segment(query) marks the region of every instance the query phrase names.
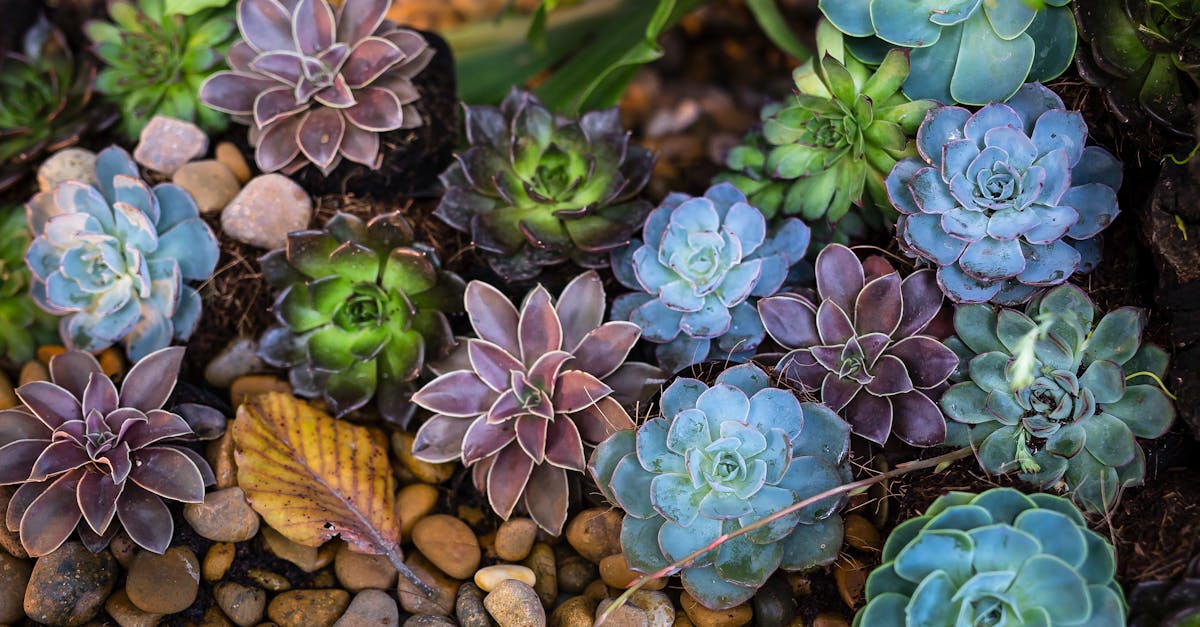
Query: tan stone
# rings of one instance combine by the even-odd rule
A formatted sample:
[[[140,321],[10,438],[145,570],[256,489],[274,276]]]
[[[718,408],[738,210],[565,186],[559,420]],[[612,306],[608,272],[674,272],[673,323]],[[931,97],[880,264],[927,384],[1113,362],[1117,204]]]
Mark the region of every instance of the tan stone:
[[[567,599],[554,610],[550,617],[550,627],[592,627],[594,622],[593,617],[597,607],[597,601],[583,596],[578,596]]]
[[[219,542],[212,545],[205,554],[202,564],[202,577],[207,581],[216,581],[222,579],[228,571],[232,564],[236,554],[236,548],[234,544],[226,542]]]
[[[536,523],[528,518],[513,518],[502,523],[496,531],[494,548],[498,557],[503,560],[513,562],[521,561],[528,556],[536,539],[538,528]]]
[[[620,552],[620,533],[623,515],[619,510],[602,507],[585,510],[574,517],[567,525],[565,534],[568,542],[580,555],[597,565],[603,558]]]
[[[183,511],[184,518],[195,531],[204,538],[218,542],[243,542],[251,539],[258,533],[260,526],[260,518],[249,504],[244,493],[240,488],[233,487],[207,493],[202,503],[189,503],[184,506]]]
[[[171,180],[188,192],[196,203],[201,214],[210,214],[220,212],[236,196],[240,189],[239,181],[227,166],[216,160],[201,160],[186,164],[174,173]]]
[[[346,609],[351,601],[350,594],[344,590],[329,589],[317,590],[293,590],[284,592],[272,599],[267,608],[267,616],[280,627],[331,627]]]
[[[219,438],[207,444],[206,449],[206,458],[214,473],[216,480],[215,489],[220,490],[237,486],[237,479],[236,475],[237,469],[234,454],[235,449],[231,428]]]
[[[424,556],[442,571],[457,579],[469,579],[478,567],[482,556],[478,541],[469,526],[453,516],[439,514],[425,517],[415,524],[412,534],[412,541]]]
[[[739,627],[750,623],[753,618],[753,609],[749,603],[745,603],[723,610],[712,610],[702,605],[686,592],[680,594],[681,606],[693,624],[697,627]]]
[[[869,520],[859,514],[849,514],[844,517],[844,533],[846,541],[850,546],[864,551],[879,552],[882,548],[882,539],[879,532]]]
[[[411,538],[413,528],[420,519],[429,514],[435,509],[439,496],[437,489],[429,484],[415,483],[404,486],[396,495],[396,511],[400,522],[402,538],[407,539]]]
[[[279,377],[268,375],[245,375],[234,380],[230,387],[230,397],[234,407],[238,407],[251,397],[271,392],[280,392],[288,394],[292,392],[290,384]]]
[[[21,367],[18,378],[18,387],[34,381],[50,381],[49,371],[46,365],[39,361],[35,360],[30,360]]]
[[[194,553],[188,547],[176,546],[167,549],[164,554],[158,555],[148,551],[140,551],[134,558],[127,573],[125,590],[133,604],[145,612],[156,614],[173,614],[187,609],[196,600],[200,577],[200,564]]]
[[[398,577],[397,592],[401,606],[406,611],[413,614],[425,614],[447,616],[454,612],[457,592],[461,583],[445,574],[419,553],[412,552],[404,562],[418,579],[430,586],[434,592],[433,598],[428,596],[405,577]]]
[[[559,589],[557,568],[553,548],[544,542],[538,542],[532,548],[528,557],[524,560],[523,565],[531,569],[535,576],[534,588],[545,607],[550,608],[556,604]]]
[[[105,604],[105,610],[113,620],[122,627],[154,627],[158,625],[163,615],[154,613],[145,612],[130,601],[125,589],[118,589],[108,598]]]
[[[299,544],[287,538],[269,526],[262,526],[260,534],[268,549],[278,557],[294,564],[305,572],[312,573],[331,564],[336,554],[337,544],[329,543],[320,547],[310,547]]]
[[[396,585],[397,571],[385,555],[371,555],[355,552],[345,543],[339,543],[334,563],[334,569],[337,579],[346,590],[356,592],[366,589],[388,589]]]
[[[239,183],[243,184],[250,180],[251,176],[251,170],[245,158],[236,145],[230,142],[219,142],[215,148],[215,156],[216,160],[227,167]]]
[[[432,463],[421,460],[415,457],[412,452],[412,446],[415,439],[415,435],[404,432],[395,432],[392,436],[392,444],[400,463],[420,481],[431,484],[439,484],[449,480],[457,468],[457,464],[452,462],[442,463]]]
[[[218,605],[229,619],[240,627],[248,627],[257,623],[261,620],[265,612],[267,601],[266,593],[260,588],[248,586],[233,582],[221,582],[214,589],[213,594]]]
[[[474,574],[474,582],[482,591],[489,592],[495,590],[500,583],[508,579],[520,581],[531,587],[535,585],[536,579],[534,571],[523,566],[508,564],[500,564],[481,568]]]

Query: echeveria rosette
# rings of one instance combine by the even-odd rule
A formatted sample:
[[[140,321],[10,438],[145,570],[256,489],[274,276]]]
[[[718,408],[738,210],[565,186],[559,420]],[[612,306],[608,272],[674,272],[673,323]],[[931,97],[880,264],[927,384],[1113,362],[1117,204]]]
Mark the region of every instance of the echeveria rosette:
[[[634,426],[624,406],[643,400],[645,389],[661,380],[661,374],[651,365],[624,361],[641,333],[631,322],[603,322],[606,300],[601,278],[591,271],[572,279],[555,303],[547,290],[539,285],[527,295],[519,311],[497,288],[475,280],[467,286],[464,301],[476,338],[459,338],[459,347],[447,360],[430,366],[441,375],[417,392],[411,401],[435,413],[417,432],[412,451],[417,458],[436,463],[458,460],[472,470],[474,482],[500,517],[507,519],[520,502],[540,528],[558,536],[568,515],[570,475],[584,471],[587,449],[617,431]]]
[[[752,363],[723,370],[711,387],[696,379],[678,378],[661,394],[661,414],[633,430],[619,431],[597,447],[588,467],[605,497],[625,510],[621,534],[622,553],[632,570],[654,573],[744,526],[849,481],[849,426],[822,404],[800,403],[792,391],[771,387],[768,375]],[[801,571],[832,562],[839,553],[843,536],[842,509],[845,497],[829,497],[711,550],[681,571],[683,587],[692,597],[710,609],[728,608],[749,600],[776,570]]]
[[[36,305],[29,295],[30,273],[24,261],[24,256],[31,239],[23,211],[14,208],[0,209],[0,359],[6,359],[11,365],[22,364],[35,356],[35,347],[42,345],[55,344],[58,340],[56,319]]]
[[[209,279],[219,258],[219,244],[188,192],[175,184],[163,183],[152,188],[140,178],[136,164],[124,150],[114,145],[100,152],[95,162],[95,187],[78,181],[61,182],[53,191],[40,193],[27,204],[27,223],[36,237],[24,257],[32,273],[30,292],[34,300],[47,311],[62,318],[59,325],[62,341],[69,347],[94,353],[121,341],[130,359],[135,361],[177,340],[186,340],[197,326],[202,306],[199,293],[185,282]]]
[[[631,143],[616,108],[589,112],[577,119],[553,114],[532,94],[513,89],[499,106],[465,106],[465,124],[469,148],[440,176],[446,191],[435,214],[456,229],[468,233],[496,273],[509,281],[534,279],[544,267],[570,261],[583,268],[607,267],[610,252],[628,243],[633,232],[642,225],[653,205],[637,198],[652,174],[654,158],[649,150]]]
[[[49,365],[51,380],[27,383],[15,391],[23,405],[0,412],[0,485],[18,485],[6,512],[7,529],[19,533],[22,544],[32,557],[52,553],[77,530],[81,541],[93,552],[101,551],[122,528],[133,542],[146,550],[162,554],[169,546],[173,533],[173,518],[163,499],[188,503],[203,502],[206,487],[216,481],[204,457],[178,444],[195,434],[181,415],[162,409],[175,386],[185,349],[171,346],[148,355],[131,368],[118,390],[91,354],[73,350],[52,358]]]
[[[882,446],[892,433],[911,446],[934,446],[943,443],[946,433],[945,420],[934,399],[959,362],[955,352],[924,332],[942,307],[943,299],[931,270],[920,270],[903,278],[881,257],[872,257],[866,267],[848,247],[830,244],[818,255],[816,263],[817,302],[796,294],[783,294],[760,301],[758,305],[767,333],[788,351],[775,366],[784,378],[817,395],[820,400],[848,421],[856,434]]]
[[[1020,469],[1022,478],[1046,489],[1063,481],[1075,501],[1090,510],[1110,510],[1123,487],[1141,484],[1145,471],[1145,456],[1135,438],[1157,438],[1167,431],[1175,416],[1174,406],[1158,384],[1165,374],[1168,358],[1162,348],[1141,342],[1145,319],[1142,311],[1128,307],[1114,310],[1097,320],[1095,306],[1083,291],[1069,284],[1051,290],[1032,302],[1024,312],[978,304],[958,306],[954,318],[956,338],[948,342],[962,358],[961,376],[966,379],[947,390],[940,401],[949,423],[948,444],[974,446],[983,469],[996,474]]]
[[[1133,588],[1129,597],[1131,611],[1129,627],[1196,627],[1200,622],[1200,556],[1196,556],[1190,563],[1181,577],[1172,581],[1149,581],[1140,583]]]
[[[995,488],[979,494],[951,492],[934,501],[924,515],[901,523],[889,536],[882,553],[882,564],[870,573],[866,583],[866,605],[855,616],[853,627],[1000,627],[1004,626],[1051,627],[1124,627],[1126,606],[1119,584],[1114,579],[1116,564],[1115,551],[1106,539],[1089,529],[1083,516],[1068,500],[1047,494],[1025,495],[1010,488]]]
[[[446,314],[461,311],[464,283],[456,274],[443,270],[433,249],[414,242],[411,227],[398,211],[379,215],[366,222],[349,214],[337,213],[320,230],[292,232],[285,246],[261,257],[264,278],[278,291],[273,309],[279,323],[264,332],[258,352],[267,363],[287,369],[294,393],[311,398],[323,397],[334,414],[341,417],[377,398],[376,406],[387,422],[406,423],[414,408],[408,401],[413,381],[422,373],[425,363],[445,356],[454,339]]]
[[[1116,191],[1122,182],[1121,164],[1105,149],[1086,145],[1087,127],[1080,112],[1066,111],[1060,98],[1040,84],[1026,84],[1008,103],[988,105],[974,114],[960,107],[944,107],[931,111],[916,136],[920,157],[900,161],[885,182],[894,204],[901,213],[896,234],[904,251],[937,267],[938,283],[953,302],[996,302],[1009,305],[1022,303],[1044,288],[1064,283],[1076,272],[1090,272],[1100,260],[1100,234],[1119,214]]]
[[[1057,77],[1070,65],[1076,47],[1076,24],[1066,0],[913,0],[820,0],[819,6],[827,19],[850,38],[846,44],[852,54],[868,64],[879,64],[891,48],[910,49],[911,71],[902,89],[911,98],[929,98],[947,104],[983,105],[1008,99],[1027,81],[1045,82]]]
[[[227,60],[230,70],[214,74],[199,88],[200,100],[208,107],[231,114],[237,122],[250,125],[249,141],[255,148],[255,160],[262,171],[296,172],[310,163],[328,176],[344,159],[377,169],[382,161],[380,133],[422,126],[424,120],[414,105],[422,97],[411,80],[427,67],[435,52],[422,35],[385,19],[389,0],[345,0],[336,12],[327,0],[238,0],[237,21],[242,38],[230,47]]]
[[[627,247],[613,254],[612,265],[616,279],[635,292],[620,296],[614,301],[611,318],[631,321],[643,330],[643,338],[655,344],[658,363],[671,373],[708,359],[743,361],[753,354],[766,334],[755,305],[758,299],[778,292],[792,266],[804,258],[811,230],[799,219],[789,218],[769,232],[763,214],[732,184],[724,183],[709,188],[701,198],[673,192],[648,216],[641,240],[635,239]]]

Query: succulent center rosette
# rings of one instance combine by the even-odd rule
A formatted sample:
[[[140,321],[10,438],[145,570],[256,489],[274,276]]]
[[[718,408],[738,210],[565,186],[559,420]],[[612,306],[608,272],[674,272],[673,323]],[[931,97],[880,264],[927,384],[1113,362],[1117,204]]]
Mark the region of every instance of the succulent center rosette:
[[[622,551],[631,569],[650,574],[742,527],[849,480],[849,426],[823,405],[799,402],[791,391],[770,387],[768,374],[750,363],[724,370],[711,387],[696,379],[678,378],[663,392],[660,403],[662,413],[634,430],[621,431],[604,441],[594,452],[588,467],[604,496],[626,511],[621,534]],[[840,511],[846,499],[832,496],[713,549],[681,571],[684,589],[695,599],[711,609],[728,608],[748,600],[777,569],[804,570],[833,561],[841,546],[843,529]]]

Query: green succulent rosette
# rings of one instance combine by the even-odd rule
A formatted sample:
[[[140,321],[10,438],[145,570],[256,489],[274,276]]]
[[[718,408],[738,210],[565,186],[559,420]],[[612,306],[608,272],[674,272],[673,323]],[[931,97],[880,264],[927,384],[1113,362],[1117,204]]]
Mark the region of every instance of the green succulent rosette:
[[[30,274],[24,260],[25,252],[32,239],[22,210],[15,208],[0,209],[0,356],[14,364],[20,364],[33,358],[37,345],[54,344],[58,342],[56,318],[40,309],[29,296]]]

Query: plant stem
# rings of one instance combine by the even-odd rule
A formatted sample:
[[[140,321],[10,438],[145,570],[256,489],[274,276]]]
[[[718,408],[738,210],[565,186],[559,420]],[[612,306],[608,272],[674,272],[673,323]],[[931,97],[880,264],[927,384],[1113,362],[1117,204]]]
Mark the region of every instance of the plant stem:
[[[423,581],[405,564],[400,553],[399,545],[388,548],[384,553],[389,561],[402,577],[408,581],[428,598],[433,599],[436,595],[436,591],[428,584]]]
[[[698,558],[728,541],[739,536],[744,535],[826,498],[864,488],[883,481],[915,471],[947,464],[969,456],[974,452],[969,446],[933,458],[900,464],[891,470],[869,478],[847,483],[814,495],[728,534],[723,534],[707,545],[660,570],[640,577],[630,584],[627,589],[598,617],[595,624],[600,627],[611,613],[626,603],[633,594],[651,581],[671,575],[688,565]]]

